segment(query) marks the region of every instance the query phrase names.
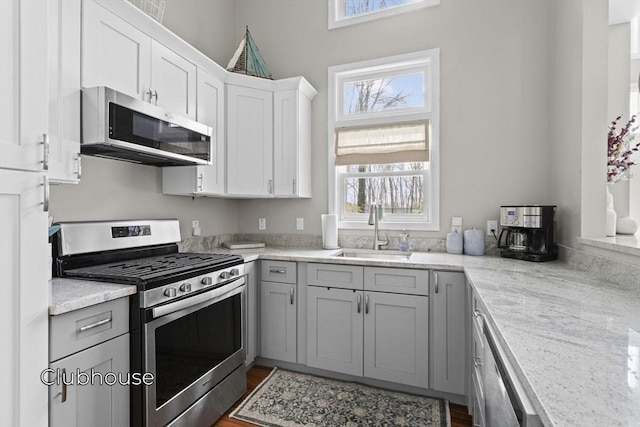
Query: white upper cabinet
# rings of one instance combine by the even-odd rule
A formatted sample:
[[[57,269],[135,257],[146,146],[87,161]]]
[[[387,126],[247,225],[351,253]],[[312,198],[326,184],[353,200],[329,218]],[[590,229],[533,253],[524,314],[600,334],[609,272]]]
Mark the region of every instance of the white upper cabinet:
[[[224,194],[225,176],[224,111],[224,82],[213,73],[198,67],[197,72],[196,111],[197,121],[211,127],[212,131],[211,140],[212,149],[211,153],[212,165],[167,167],[163,168],[163,193],[178,195],[199,195],[204,196]]]
[[[81,56],[81,0],[49,0],[48,56],[49,74],[49,141],[50,145],[49,162],[49,176],[52,182],[67,183],[77,183],[81,176],[80,139]]]
[[[227,81],[227,194],[231,196],[250,197],[311,197],[311,102],[317,93],[313,87],[302,77],[272,81],[236,74],[230,74]]]
[[[48,119],[47,35],[47,22],[48,18],[46,2],[38,1],[2,0],[0,4],[0,68],[0,141],[0,168],[34,171],[42,171],[48,168]]]
[[[106,86],[137,98],[150,101],[151,38],[110,11],[93,1],[83,1],[82,52],[82,83],[83,87]]]
[[[196,119],[196,66],[179,54],[156,41],[150,36],[96,2],[88,0],[83,3],[82,79],[83,87],[105,86],[159,106],[192,119]]]
[[[227,194],[232,196],[259,197],[271,196],[273,192],[273,95],[272,91],[251,87],[246,87],[234,85],[227,85]]]
[[[293,78],[276,82],[277,87],[284,87],[285,89],[277,89],[274,95],[274,197],[311,197],[311,103],[317,92],[304,78]],[[286,88],[294,85],[295,89],[286,89]]]
[[[155,104],[175,113],[191,118],[196,120],[196,66],[168,48],[152,40],[151,69],[151,80],[152,100]]]

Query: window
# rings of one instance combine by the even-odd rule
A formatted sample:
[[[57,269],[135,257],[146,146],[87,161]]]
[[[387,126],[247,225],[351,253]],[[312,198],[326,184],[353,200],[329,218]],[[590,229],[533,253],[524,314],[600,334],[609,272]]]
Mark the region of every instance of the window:
[[[329,28],[335,28],[372,20],[439,4],[441,0],[329,0]]]
[[[432,50],[338,66],[329,68],[329,212],[338,214],[340,228],[368,228],[369,212],[373,204],[383,205],[383,229],[398,229],[439,230],[438,145],[439,127],[439,49]]]

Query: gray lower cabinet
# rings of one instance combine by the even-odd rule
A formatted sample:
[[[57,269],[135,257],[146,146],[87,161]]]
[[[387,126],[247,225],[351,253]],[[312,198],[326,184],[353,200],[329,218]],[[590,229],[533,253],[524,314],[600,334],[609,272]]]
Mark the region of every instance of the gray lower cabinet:
[[[261,281],[261,357],[291,362],[296,362],[297,330],[295,292],[296,288],[295,284],[289,284]]]
[[[362,291],[355,291],[346,289],[328,288],[309,286],[307,292],[307,365],[313,367],[359,376],[363,376],[363,313],[364,309]]]
[[[129,302],[127,297],[115,300],[59,315],[50,317],[50,373],[46,379],[49,384],[49,426],[54,427],[93,426],[98,427],[129,426],[129,387],[128,383],[130,379],[128,318]]]
[[[261,357],[296,363],[297,359],[297,302],[295,262],[286,262],[262,261],[261,270],[261,278],[269,277],[273,280],[279,280],[283,282],[275,282],[262,280],[260,284],[260,321],[261,334],[260,353]]]
[[[52,363],[50,367],[54,372],[54,378],[62,380],[62,376],[74,383],[69,385],[53,385],[49,387],[50,405],[50,427],[79,427],[90,426],[94,427],[129,426],[129,387],[121,384],[115,375],[122,373],[121,378],[128,381],[129,365],[129,333],[113,339]],[[92,382],[86,385],[82,385],[85,379]],[[80,373],[85,373],[86,379]]]
[[[429,301],[427,296],[408,295],[367,291],[367,280],[359,285],[362,290],[340,288],[357,286],[358,280],[347,280],[350,285],[345,285],[343,280],[338,281],[331,287],[330,277],[362,277],[362,267],[324,264],[320,269],[313,265],[309,267],[309,284],[307,291],[307,366],[425,388],[428,387],[429,354],[428,345]],[[385,277],[390,278],[395,270],[384,269]],[[319,282],[318,277],[328,278],[322,280],[323,287],[312,285]],[[403,277],[408,270],[396,269],[397,273]],[[364,277],[373,272],[364,267]]]
[[[425,296],[420,296],[382,293],[376,292],[365,292],[364,337],[364,376],[424,388],[428,388],[428,376],[429,360],[428,343],[429,299]]]
[[[432,306],[432,358],[432,369],[431,388],[437,390],[461,395],[465,395],[467,378],[466,369],[467,364],[466,335],[466,280],[463,273],[455,272],[434,271],[430,294]]]

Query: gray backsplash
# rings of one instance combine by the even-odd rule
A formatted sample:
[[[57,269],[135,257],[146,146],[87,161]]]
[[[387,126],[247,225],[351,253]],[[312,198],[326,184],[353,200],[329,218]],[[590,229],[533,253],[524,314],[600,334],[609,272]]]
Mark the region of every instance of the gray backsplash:
[[[640,292],[640,266],[626,263],[596,255],[581,250],[559,245],[559,259],[578,269],[589,273],[595,276],[612,282],[634,287]]]

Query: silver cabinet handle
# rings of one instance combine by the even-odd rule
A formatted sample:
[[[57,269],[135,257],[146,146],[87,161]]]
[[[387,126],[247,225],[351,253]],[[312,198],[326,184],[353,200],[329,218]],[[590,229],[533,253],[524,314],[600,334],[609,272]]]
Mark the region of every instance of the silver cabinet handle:
[[[197,179],[199,183],[197,186],[199,192],[203,190],[203,173],[199,173]]]
[[[296,179],[293,179],[293,193],[295,196],[296,192]]]
[[[155,105],[158,105],[158,95],[157,90],[154,90],[154,94],[153,95],[155,98]]]
[[[152,101],[153,96],[153,92],[150,87],[145,93],[149,97],[149,101],[147,102],[151,103]]]
[[[270,179],[268,182],[268,192],[269,194],[273,194],[273,180]]]
[[[48,135],[49,134],[43,133],[43,162],[42,160],[43,166],[43,170],[45,171],[49,170],[50,147],[50,143]]]
[[[47,174],[43,178],[44,193],[43,200],[43,209],[44,213],[49,211],[50,191],[49,178]]]
[[[110,318],[106,318],[91,324],[87,325],[86,325],[80,328],[80,332],[83,332],[102,325],[106,324],[111,322],[113,320]]]
[[[435,293],[437,294],[439,292],[438,279],[438,274],[436,273],[434,273],[435,281]]]
[[[361,313],[361,294],[358,294],[357,297],[357,313]]]
[[[270,267],[269,271],[270,273],[279,274],[286,274],[286,269],[274,267]]]
[[[294,287],[291,287],[290,290],[290,304],[293,305],[294,303]]]
[[[477,318],[481,317],[482,315],[482,314],[479,310],[475,309],[473,312],[474,317]]]
[[[61,372],[62,376],[62,384],[61,399],[61,403],[62,403],[66,402],[67,398],[67,381],[65,381],[66,374],[66,370],[64,367]]]
[[[365,314],[368,314],[369,312],[369,296],[367,295],[365,295]]]
[[[80,180],[82,175],[82,169],[81,158],[81,154],[78,154],[76,158],[76,164],[77,170],[76,172],[78,180]]]

